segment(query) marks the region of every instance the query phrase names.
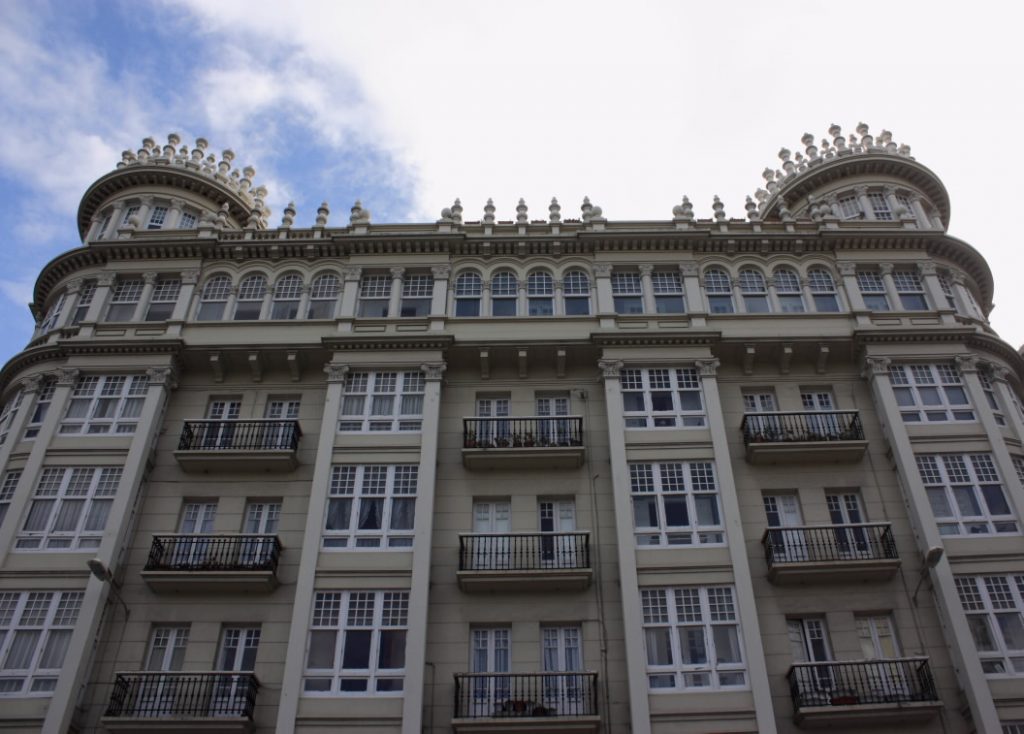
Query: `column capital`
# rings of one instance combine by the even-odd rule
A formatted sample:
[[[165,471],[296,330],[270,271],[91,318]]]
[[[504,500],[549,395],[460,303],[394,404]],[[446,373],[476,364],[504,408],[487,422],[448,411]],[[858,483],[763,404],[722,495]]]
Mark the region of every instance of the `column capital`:
[[[695,366],[697,367],[699,374],[703,377],[712,377],[716,376],[719,367],[721,363],[718,358],[711,358],[713,359],[695,360]]]
[[[423,372],[424,372],[426,381],[431,382],[440,381],[447,366],[445,362],[422,363],[420,367]]]
[[[56,384],[59,386],[65,386],[72,387],[77,384],[80,372],[77,368],[61,367],[57,369],[57,379]]]
[[[396,266],[389,269],[392,277],[396,279],[403,279],[406,268],[402,266]]]
[[[976,355],[970,354],[966,354],[962,355],[955,355],[954,360],[959,370],[962,374],[977,373],[979,368],[979,359]]]
[[[450,264],[446,264],[442,265],[437,265],[431,266],[431,270],[434,280],[446,280],[450,278],[452,269]]]
[[[954,284],[963,286],[965,284],[966,278],[965,274],[959,271],[950,271],[950,278]]]
[[[836,262],[836,266],[841,276],[856,276],[856,263],[845,261]]]
[[[102,273],[97,276],[97,285],[109,287],[113,284],[116,278],[116,274],[109,272],[105,272],[107,273]]]
[[[142,274],[142,278],[145,285],[153,285],[156,281],[159,273],[153,272],[146,272]]]
[[[853,188],[855,195],[859,197],[863,197],[867,196],[868,191],[868,187],[865,185],[858,185]]]
[[[145,370],[151,385],[163,385],[172,390],[177,387],[177,374],[174,367],[156,367]]]
[[[916,262],[919,273],[923,276],[931,276],[937,274],[937,266],[932,260]]]
[[[26,377],[21,380],[19,387],[23,393],[30,393],[38,391],[42,384],[44,376],[39,374]]]
[[[173,196],[170,200],[170,206],[172,210],[181,210],[185,204],[185,200]]]
[[[888,357],[879,357],[869,356],[865,358],[866,369],[865,372],[872,376],[888,376],[889,370],[892,360]]]
[[[699,268],[697,264],[698,263],[690,262],[679,263],[678,267],[681,273],[685,277],[699,277]]]
[[[192,269],[190,270],[181,271],[180,275],[181,281],[183,285],[196,285],[199,279],[200,273],[199,269]]]
[[[154,202],[154,197],[150,195],[139,196],[139,202],[144,206],[151,207]]]
[[[637,266],[639,271],[640,271],[641,275],[649,275],[653,272],[654,268],[654,264],[641,264]]]
[[[323,371],[327,374],[327,383],[343,383],[350,369],[349,365],[345,364],[332,364],[324,365]]]
[[[891,185],[887,185],[882,187],[883,193],[887,196],[895,196],[896,192],[896,188]]]
[[[880,273],[884,276],[887,275],[891,275],[894,269],[893,263],[879,263],[878,265]]]
[[[343,280],[347,282],[360,280],[362,273],[362,268],[358,266],[348,266],[340,268],[341,270]]]
[[[595,277],[610,277],[612,270],[612,265],[608,263],[595,263],[593,266]]]
[[[1003,366],[995,364],[990,364],[991,380],[1008,383],[1011,374],[1012,374],[1011,370]]]
[[[70,280],[66,283],[65,289],[68,294],[74,294],[79,292],[84,281],[84,279],[79,277],[80,278],[74,278]]]
[[[612,378],[619,379],[624,362],[620,360],[611,360],[603,359],[598,361],[598,365],[602,372],[602,377],[606,379]]]

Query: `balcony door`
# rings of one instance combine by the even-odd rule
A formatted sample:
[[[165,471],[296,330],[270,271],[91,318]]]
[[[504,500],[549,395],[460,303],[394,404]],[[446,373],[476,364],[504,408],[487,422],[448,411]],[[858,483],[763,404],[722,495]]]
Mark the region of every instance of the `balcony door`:
[[[552,710],[558,715],[582,715],[585,696],[583,670],[581,642],[581,628],[577,626],[546,626],[541,628],[543,670],[545,674],[543,681],[543,704],[546,709]]]
[[[825,663],[833,660],[825,619],[818,617],[803,618],[787,620],[787,628],[792,656],[794,663]],[[831,705],[831,693],[835,688],[832,666],[828,665],[798,667],[795,680],[803,706]]]
[[[189,635],[189,628],[185,626],[159,626],[152,629],[143,668],[148,672],[157,673],[167,673],[181,671],[183,667],[184,657]],[[174,713],[188,707],[189,701],[179,701],[180,682],[163,675],[144,676],[137,691],[132,707],[135,716],[144,717],[159,717]]]
[[[868,660],[879,661],[870,675],[866,676],[866,682],[873,698],[888,702],[906,699],[911,689],[907,675],[907,671],[903,664],[894,660],[902,657],[892,617],[888,613],[875,615],[856,615],[855,621],[863,659]],[[883,661],[895,661],[887,663]]]
[[[474,551],[470,560],[473,570],[507,569],[511,567],[512,554],[511,541],[510,502],[506,500],[475,501],[473,511],[473,533],[485,536],[474,539]]]
[[[577,547],[577,536],[573,534],[576,529],[575,501],[571,499],[562,499],[558,500],[540,500],[538,504],[539,512],[539,526],[541,534],[541,565],[546,568],[577,568],[581,549]]]
[[[175,547],[171,555],[175,566],[186,568],[193,568],[201,566],[210,561],[216,552],[207,538],[187,537],[213,534],[217,507],[217,503],[186,502],[183,507],[178,532],[180,537],[175,540]]]
[[[510,669],[510,630],[506,628],[474,628],[472,631],[471,672],[478,675],[473,678],[472,686],[471,717],[488,717],[500,714],[511,697],[511,681],[508,676],[494,675],[500,673],[508,673]]]
[[[272,424],[264,427],[262,434],[262,444],[265,449],[285,449],[290,448],[293,431],[292,425],[288,422],[297,420],[299,416],[300,399],[270,399],[266,405],[264,418],[270,421],[276,421]]]
[[[769,536],[772,547],[773,558],[780,562],[799,562],[808,560],[808,550],[798,498],[793,494],[781,494],[779,495],[765,495],[763,499],[769,530]]]
[[[778,409],[774,393],[770,392],[744,392],[743,396],[744,410],[746,414],[747,428],[747,434],[755,441],[777,441],[783,437],[780,417],[776,415],[750,415],[761,413],[776,413]]]
[[[242,532],[248,535],[271,536],[267,538],[247,538],[242,541],[240,555],[240,562],[243,567],[250,568],[261,568],[267,566],[273,549],[273,539],[277,532],[281,511],[281,502],[253,501],[246,506],[245,520]]]
[[[570,421],[563,419],[558,421],[557,416],[568,416],[570,411],[570,400],[568,394],[560,395],[537,396],[535,403],[535,412],[538,417],[537,434],[535,438],[535,445],[544,446],[565,446],[572,445],[572,438],[570,428]]]
[[[204,425],[201,443],[204,448],[231,448],[233,444],[236,426],[231,423],[240,419],[241,401],[236,399],[219,399],[211,399],[207,407],[206,420],[218,422]]]
[[[245,715],[248,703],[247,698],[249,691],[249,677],[239,673],[253,673],[260,637],[260,627],[228,627],[223,630],[217,658],[217,671],[222,674],[215,677],[209,715],[228,717],[241,717]]]
[[[825,494],[831,524],[845,526],[861,524],[866,522],[858,492],[833,492]],[[840,558],[872,558],[872,550],[867,530],[862,527],[847,527],[833,529],[838,554]]]
[[[511,425],[509,420],[479,420],[476,439],[480,448],[497,447],[508,447],[511,443]],[[507,419],[510,415],[510,399],[503,397],[488,397],[486,398],[478,398],[476,402],[476,417],[483,419],[494,419],[503,418]]]
[[[809,436],[807,440],[836,440],[842,433],[836,411],[834,398],[831,392],[826,390],[801,391],[801,402],[804,411],[821,415],[810,415],[806,417]]]

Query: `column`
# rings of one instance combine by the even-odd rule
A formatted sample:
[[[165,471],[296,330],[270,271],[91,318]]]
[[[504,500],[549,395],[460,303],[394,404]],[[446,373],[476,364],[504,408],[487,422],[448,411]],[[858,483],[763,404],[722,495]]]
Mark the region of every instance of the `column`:
[[[144,319],[145,313],[151,299],[157,277],[157,273],[153,272],[145,272],[143,275],[143,287],[137,304],[131,320],[138,322]]]
[[[196,288],[200,274],[200,270],[188,270],[180,272],[181,284],[181,288],[178,299],[172,312],[170,321],[185,321],[192,312],[192,305],[193,299],[196,295]]]
[[[851,311],[855,313],[867,311],[857,283],[856,276],[856,264],[852,262],[837,262],[837,268],[841,277],[841,282],[838,284],[843,291],[848,305]]]
[[[97,278],[97,283],[92,300],[80,325],[79,336],[87,337],[92,336],[94,328],[104,310],[111,295],[111,288],[116,276],[112,273],[101,273]]]
[[[361,267],[343,267],[341,270],[343,285],[341,297],[341,305],[337,318],[350,320],[355,317],[359,288],[362,272]]]
[[[739,278],[734,278],[730,276],[732,295],[736,313],[746,313],[746,305],[740,285]]]
[[[875,404],[882,421],[882,428],[889,442],[921,556],[931,547],[944,547],[930,508],[926,492],[918,471],[911,443],[900,414],[889,376],[890,358],[867,356],[867,371]],[[966,695],[974,725],[979,732],[999,732],[1001,728],[990,690],[978,659],[971,634],[955,586],[953,573],[948,557],[944,555],[930,573],[934,596],[960,686]]]
[[[22,436],[27,422],[34,408],[34,400],[42,382],[42,375],[37,374],[22,379],[19,389],[21,393],[21,402],[14,416],[12,417],[5,442],[0,447],[0,478],[4,471],[11,452]],[[9,512],[7,517],[13,517]]]
[[[940,313],[943,323],[953,324],[955,311],[948,306],[946,296],[939,281],[935,263],[931,261],[917,262],[918,271],[933,309]]]
[[[142,196],[140,199],[139,209],[136,214],[139,224],[137,230],[145,230],[147,227],[149,219],[149,214],[153,204],[153,196]]]
[[[410,586],[409,615],[405,659],[405,677],[403,703],[402,734],[421,734],[424,690],[424,673],[426,665],[426,647],[432,538],[442,377],[446,367],[444,362],[423,364],[421,368],[426,375],[417,494],[417,506],[413,552],[413,565]]]
[[[711,435],[716,471],[718,475],[723,516],[732,566],[743,639],[759,734],[773,734],[776,730],[770,685],[762,643],[754,591],[728,444],[728,440],[716,377],[719,359],[696,360],[701,377],[701,385],[707,408],[708,424]]]
[[[857,198],[860,207],[863,213],[864,219],[872,221],[876,219],[873,208],[868,197],[868,191],[867,186],[854,186],[854,192]]]
[[[705,326],[707,310],[701,287],[701,283],[699,275],[699,268],[695,262],[683,262],[679,266],[683,281],[686,311],[691,317],[693,326]]]
[[[625,430],[620,378],[623,361],[603,359],[598,364],[603,373],[607,414],[611,471],[616,519],[616,534],[623,613],[624,636],[631,722],[631,734],[650,734],[651,728],[643,627],[635,548],[636,543],[633,529],[629,470],[624,440]]]
[[[645,314],[657,314],[657,309],[653,293],[652,273],[654,266],[650,264],[642,264],[638,266],[641,277],[642,296],[643,308]]]
[[[893,263],[879,263],[879,268],[886,290],[886,294],[890,304],[890,311],[903,311],[904,309],[892,275],[894,268]]]
[[[108,230],[112,226],[115,233],[121,227],[125,209],[125,203],[122,200],[114,205],[111,215],[110,223],[108,226]]]
[[[554,300],[552,312],[554,316],[565,316],[564,287],[564,283],[562,279],[555,279],[553,282],[553,287],[554,291],[553,296]]]
[[[917,219],[919,228],[928,228],[933,224],[926,212],[922,203],[922,199],[920,195],[912,192],[908,194],[908,199],[911,205],[912,213]]]
[[[962,305],[965,313],[971,317],[979,320],[987,322],[985,316],[981,313],[976,305],[977,301],[970,292],[965,283],[965,276],[962,272],[956,271],[952,271],[950,276],[953,283],[953,287],[957,298]]]
[[[448,306],[448,286],[451,273],[451,266],[447,264],[431,266],[431,270],[433,277],[433,285],[430,311],[431,325],[431,330],[443,330]]]
[[[63,328],[67,326],[77,306],[80,290],[84,280],[81,278],[75,278],[67,282],[65,289],[65,299],[60,313],[53,328],[54,331]]]
[[[897,211],[901,206],[896,198],[895,192],[895,188],[891,186],[885,186],[883,189],[883,194],[892,214],[893,220],[898,222],[899,218],[897,215]]]
[[[391,267],[390,271],[392,279],[388,309],[388,318],[399,318],[401,315],[401,303],[403,284],[403,280],[405,269],[404,267]]]
[[[107,521],[107,526],[100,546],[95,555],[117,578],[122,554],[126,551],[133,524],[131,520],[145,472],[150,449],[161,428],[161,418],[169,392],[175,386],[173,368],[166,366],[147,370],[149,385],[137,428],[124,461],[124,470]],[[85,589],[85,597],[65,656],[65,660],[42,727],[42,731],[65,732],[69,730],[81,689],[86,683],[91,670],[94,651],[110,590],[110,583],[98,579],[90,574]]]
[[[595,311],[598,316],[614,315],[615,311],[610,279],[612,268],[611,264],[599,263],[595,263],[593,267],[595,279],[595,292],[596,296]],[[614,324],[608,323],[609,326]]]
[[[310,623],[323,524],[326,510],[332,459],[345,377],[349,369],[348,364],[332,363],[323,367],[327,377],[327,387],[318,443],[295,593],[276,728],[277,734],[290,734],[294,733],[305,660],[306,642]]]
[[[184,200],[177,198],[170,199],[170,205],[163,228],[166,229],[178,229],[184,205]]]

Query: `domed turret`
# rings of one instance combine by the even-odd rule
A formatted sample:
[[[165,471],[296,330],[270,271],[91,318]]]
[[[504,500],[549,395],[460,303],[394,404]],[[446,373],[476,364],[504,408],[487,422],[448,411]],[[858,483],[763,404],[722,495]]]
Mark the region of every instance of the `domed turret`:
[[[950,210],[948,194],[936,174],[912,158],[909,145],[897,145],[889,131],[883,130],[876,138],[870,134],[868,125],[859,123],[855,133],[845,138],[839,125],[833,124],[818,147],[812,134],[806,132],[801,140],[803,151],[794,153],[785,148],[780,150],[781,169],[766,168],[762,174],[766,184],[755,193],[762,220],[779,219],[785,209],[796,218],[819,219],[829,217],[845,220],[912,222],[919,228],[944,230],[948,227]]]
[[[83,242],[116,238],[121,231],[134,230],[195,229],[203,221],[227,229],[264,228],[270,213],[265,204],[266,188],[254,184],[255,169],[249,166],[243,168],[233,167],[234,153],[229,149],[222,151],[219,161],[215,154],[207,152],[209,142],[199,137],[191,149],[181,143],[180,135],[171,133],[162,149],[152,138],[146,138],[137,152],[125,150],[115,170],[94,182],[83,196],[78,212],[78,228]]]

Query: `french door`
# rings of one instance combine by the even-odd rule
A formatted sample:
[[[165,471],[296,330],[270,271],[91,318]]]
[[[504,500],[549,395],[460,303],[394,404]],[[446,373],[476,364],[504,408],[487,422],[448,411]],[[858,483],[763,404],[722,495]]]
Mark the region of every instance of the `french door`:
[[[832,661],[832,652],[824,619],[813,617],[787,620],[787,628],[792,656],[795,663],[819,663]],[[799,668],[800,672],[797,676],[797,686],[805,705],[828,704],[831,700],[831,693],[836,687],[831,665],[822,665]]]
[[[207,407],[206,419],[217,423],[205,424],[202,439],[202,445],[207,448],[232,448],[234,440],[236,426],[231,423],[240,419],[241,401],[228,399],[216,399],[210,401]]]
[[[260,502],[251,502],[247,505],[243,533],[250,535],[272,536],[267,538],[247,538],[242,541],[240,555],[240,562],[244,567],[251,568],[265,567],[269,562],[272,546],[278,527],[281,511],[281,502]]]
[[[760,440],[776,440],[781,437],[782,429],[779,415],[749,415],[761,413],[774,414],[778,409],[774,394],[770,392],[743,393],[744,410],[746,414],[748,433]]]
[[[801,400],[804,411],[819,414],[806,416],[809,434],[809,440],[833,440],[841,436],[841,427],[835,411],[835,403],[832,393],[828,391],[809,391],[801,393]]]
[[[506,628],[476,628],[472,630],[471,673],[484,674],[474,678],[472,685],[472,712],[475,717],[492,716],[502,710],[511,697],[511,682],[508,676],[493,675],[497,673],[508,673],[510,669],[510,630]]]
[[[248,677],[238,674],[254,672],[255,661],[260,638],[260,627],[228,627],[223,630],[217,658],[217,670],[220,674],[215,679],[210,708],[210,715],[239,717],[245,714],[249,689]]]
[[[557,568],[578,568],[579,554],[584,549],[577,547],[577,537],[573,534],[576,529],[575,504],[572,499],[564,500],[539,500],[539,526],[541,534],[541,562],[544,567]]]
[[[143,668],[150,672],[174,672],[182,670],[189,633],[189,628],[185,626],[159,626],[152,629]],[[137,692],[133,707],[138,717],[160,717],[174,712],[178,706],[179,683],[165,676],[144,676]]]
[[[545,396],[537,397],[535,404],[538,420],[536,444],[542,446],[566,446],[571,444],[570,422],[565,419],[558,420],[557,416],[569,416],[570,401],[568,395],[562,396]]]
[[[477,437],[478,445],[482,447],[504,447],[511,444],[511,426],[509,420],[480,420],[478,424],[478,432]],[[506,398],[478,398],[476,402],[476,414],[478,418],[488,418],[493,419],[508,418],[510,414],[510,400]]]
[[[280,449],[289,448],[293,430],[290,424],[284,422],[297,420],[299,416],[300,401],[296,399],[274,399],[267,402],[265,410],[265,418],[276,423],[265,426],[262,437],[262,445],[269,449]]]
[[[826,493],[827,506],[832,524],[845,526],[861,524],[866,521],[862,508],[859,494],[855,492]],[[873,552],[867,530],[862,527],[847,527],[833,529],[838,552],[842,558],[868,558],[872,557]]]
[[[510,502],[506,500],[498,501],[478,501],[474,503],[473,532],[483,536],[474,539],[473,553],[470,559],[471,569],[484,570],[510,568],[512,560],[510,509]]]
[[[211,560],[215,552],[208,539],[188,536],[199,536],[213,534],[217,507],[217,503],[201,503],[191,502],[184,505],[178,531],[179,537],[174,541],[175,545],[172,555],[174,565],[186,568],[200,566]]]
[[[579,626],[549,626],[541,628],[543,670],[547,674],[557,675],[545,675],[543,686],[543,703],[546,709],[554,710],[558,715],[581,715],[586,694],[584,686],[583,666],[581,644],[581,630]]]
[[[808,559],[808,548],[799,505],[796,495],[765,495],[763,499],[769,530],[769,536],[774,557],[782,562],[800,562]]]
[[[855,619],[862,655],[865,660],[878,661],[867,681],[873,695],[879,697],[884,701],[891,701],[908,696],[912,689],[911,683],[908,679],[907,670],[897,659],[902,657],[892,617],[888,613],[876,615],[857,615]]]

